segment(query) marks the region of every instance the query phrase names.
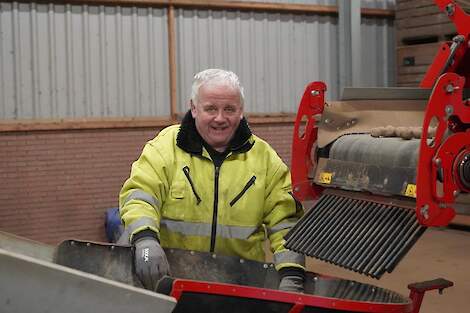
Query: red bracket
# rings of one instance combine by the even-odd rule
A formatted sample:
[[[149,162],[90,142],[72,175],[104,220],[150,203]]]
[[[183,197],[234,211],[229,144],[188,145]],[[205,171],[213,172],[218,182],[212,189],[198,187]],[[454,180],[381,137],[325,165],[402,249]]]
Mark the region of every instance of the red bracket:
[[[325,101],[326,84],[322,82],[312,82],[306,88],[300,103],[294,127],[293,144],[292,142],[291,173],[294,196],[300,201],[316,199],[319,197],[323,189],[320,186],[312,185],[309,179],[309,171],[315,168],[316,164],[311,155],[312,147],[316,145],[318,132],[317,124],[319,122],[324,109]]]
[[[441,295],[444,289],[453,286],[453,282],[449,281],[445,279],[440,278],[438,279],[411,284],[407,285],[410,290],[410,294],[409,296],[412,301],[413,305],[413,309],[412,313],[418,313],[420,309],[424,295],[426,291],[434,290],[438,289]]]
[[[442,12],[445,12],[454,23],[456,27],[457,32],[462,35],[466,37],[470,34],[470,23],[469,25],[470,16],[466,14],[464,10],[453,0],[435,0],[436,4]]]
[[[456,164],[461,158],[462,153],[466,154],[470,153],[470,134],[465,127],[455,126],[456,121],[461,125],[468,125],[470,121],[470,109],[462,100],[465,79],[454,73],[446,73],[439,78],[434,88],[427,106],[423,126],[423,133],[420,145],[417,178],[417,190],[416,211],[419,222],[426,226],[445,226],[456,216],[452,205],[455,201],[456,196],[463,190],[455,170]],[[433,140],[427,139],[432,124],[437,124],[436,134]]]
[[[455,72],[468,79],[466,87],[470,87],[470,53],[468,53],[470,46],[469,47],[470,31],[470,15],[466,14],[462,8],[452,0],[435,0],[436,4],[442,12],[446,13],[453,22],[459,35],[454,38],[453,42],[447,42],[442,44],[437,54],[420,84],[420,88],[432,88],[440,75],[447,72]]]

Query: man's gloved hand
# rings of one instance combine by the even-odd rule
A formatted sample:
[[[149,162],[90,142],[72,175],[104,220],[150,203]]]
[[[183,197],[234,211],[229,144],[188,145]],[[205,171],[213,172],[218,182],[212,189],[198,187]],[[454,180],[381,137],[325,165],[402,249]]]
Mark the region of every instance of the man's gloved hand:
[[[140,238],[134,243],[135,247],[135,258],[134,260],[136,273],[145,288],[154,291],[158,280],[163,276],[169,274],[169,265],[165,253],[156,238],[147,236]]]
[[[302,293],[304,292],[304,277],[293,275],[289,276],[286,276],[282,277],[282,278],[279,285],[279,290],[291,292],[295,292]]]

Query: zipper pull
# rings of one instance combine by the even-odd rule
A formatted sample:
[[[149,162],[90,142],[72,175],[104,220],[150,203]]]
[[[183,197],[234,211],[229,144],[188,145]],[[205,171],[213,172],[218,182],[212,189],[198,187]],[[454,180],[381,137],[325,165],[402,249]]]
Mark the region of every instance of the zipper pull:
[[[252,176],[250,179],[239,194],[229,203],[231,207],[241,198],[244,194],[254,183],[256,179],[256,176]]]
[[[197,202],[197,205],[199,205],[202,200],[201,199],[197,192],[196,193],[195,187],[192,180],[190,176],[189,168],[188,166],[184,166],[183,169],[183,171],[185,175],[188,180],[191,187],[193,193],[196,198]]]

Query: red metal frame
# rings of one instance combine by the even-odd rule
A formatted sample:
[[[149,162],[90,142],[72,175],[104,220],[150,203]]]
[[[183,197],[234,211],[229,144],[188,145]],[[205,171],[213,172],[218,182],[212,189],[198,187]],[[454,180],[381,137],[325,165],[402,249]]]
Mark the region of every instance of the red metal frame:
[[[423,124],[423,132],[420,145],[417,175],[416,215],[421,224],[427,226],[446,226],[455,217],[455,212],[451,206],[460,192],[470,192],[469,188],[461,182],[457,164],[470,155],[470,101],[463,101],[463,89],[470,86],[470,17],[453,0],[435,0],[441,11],[446,12],[455,25],[460,36],[457,41],[443,44],[421,83],[422,88],[433,88],[427,107]],[[315,147],[318,137],[317,124],[324,110],[326,86],[323,82],[313,82],[307,86],[300,103],[295,123],[292,150],[291,176],[296,198],[302,200],[318,199],[324,188],[311,182],[311,173],[316,167],[315,158],[310,154],[315,152]],[[218,284],[212,292],[277,301],[296,303],[290,312],[298,312],[307,305],[364,312],[408,312],[409,307],[398,308],[383,304],[367,304],[358,302],[287,293],[255,288]],[[426,290],[450,288],[452,282],[439,280],[409,285],[410,293],[409,297],[412,302],[412,313],[418,313]],[[207,285],[190,283],[189,289],[196,292],[207,292]],[[437,121],[437,129],[432,143],[428,143],[428,134],[432,124]],[[181,293],[189,286],[182,282],[176,288]]]
[[[446,12],[454,23],[463,41],[452,55],[449,42],[443,45],[421,84],[422,87],[434,87],[428,103],[423,126],[423,134],[420,146],[417,176],[417,192],[416,211],[419,222],[426,226],[446,226],[455,217],[455,212],[451,206],[460,192],[470,192],[461,182],[457,169],[458,162],[466,155],[470,153],[470,137],[466,131],[470,128],[470,112],[466,103],[462,102],[462,92],[464,87],[470,87],[470,17],[453,0],[434,0],[440,9]],[[291,173],[294,195],[301,201],[318,198],[323,190],[321,186],[311,183],[311,171],[316,168],[315,158],[310,155],[314,153],[318,135],[317,122],[324,110],[326,85],[322,82],[313,82],[307,86],[300,103],[295,123],[292,150],[292,158]],[[433,120],[439,121],[433,146],[429,146],[427,142],[428,128]]]
[[[441,76],[438,80],[428,103],[423,125],[423,133],[420,145],[417,179],[417,194],[416,205],[417,217],[421,224],[428,226],[445,226],[454,218],[455,212],[451,206],[460,192],[465,190],[460,183],[458,174],[455,167],[462,155],[470,153],[470,135],[466,131],[470,123],[470,108],[462,101],[465,79],[454,73],[448,73]],[[431,146],[427,141],[430,124],[434,121],[438,122],[434,141]],[[457,119],[451,117],[459,117]]]
[[[452,42],[447,42],[442,44],[433,62],[429,68],[420,84],[420,87],[425,88],[432,88],[441,74],[448,72],[454,72],[466,78],[466,87],[470,87],[470,40],[470,15],[467,15],[461,7],[452,0],[435,0],[435,2],[441,11],[445,12],[454,23],[458,34],[462,36],[462,43],[457,47],[454,56],[451,55],[451,48]],[[451,58],[454,60],[449,60]]]
[[[422,225],[429,226],[446,226],[455,217],[455,210],[451,207],[455,202],[456,196],[461,192],[469,192],[460,181],[456,166],[464,155],[470,154],[470,136],[467,131],[470,127],[470,106],[462,100],[465,78],[453,73],[446,73],[439,78],[429,100],[425,114],[422,138],[420,145],[419,158],[417,173],[417,189],[416,210],[417,218]],[[314,159],[311,155],[318,137],[317,121],[324,110],[326,85],[321,82],[313,82],[307,86],[300,104],[295,123],[292,150],[292,168],[291,173],[295,196],[301,201],[318,198],[324,188],[311,183],[309,174],[316,166]],[[428,145],[427,141],[429,128],[433,121],[438,121],[436,133],[433,145]],[[302,125],[305,130],[301,132]]]
[[[410,289],[410,293],[409,297],[413,303],[413,313],[418,313],[424,297],[425,292],[438,289],[440,294],[442,294],[442,291],[446,288],[453,286],[453,282],[443,279],[435,279],[437,280],[428,281],[417,283],[409,284],[408,287]]]
[[[176,279],[173,283],[173,287],[170,296],[174,297],[178,301],[184,292],[201,293],[219,295],[223,295],[233,297],[247,298],[287,303],[294,304],[289,313],[295,313],[300,312],[306,306],[319,307],[340,310],[369,313],[369,312],[392,313],[411,313],[413,309],[413,304],[411,301],[405,304],[383,303],[362,302],[323,297],[311,295],[287,292],[276,290],[236,285],[219,283],[197,281],[180,279]]]
[[[300,103],[294,126],[294,131],[292,147],[291,175],[294,195],[299,201],[317,199],[323,190],[323,188],[317,185],[312,185],[309,178],[309,171],[316,166],[310,155],[314,144],[317,140],[318,129],[317,128],[317,118],[320,117],[324,109],[325,101],[326,84],[322,82],[312,82],[306,88]]]

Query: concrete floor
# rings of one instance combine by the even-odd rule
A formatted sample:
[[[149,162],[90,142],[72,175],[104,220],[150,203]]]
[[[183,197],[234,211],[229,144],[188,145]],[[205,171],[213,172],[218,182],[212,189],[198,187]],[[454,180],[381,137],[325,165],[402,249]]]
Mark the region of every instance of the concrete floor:
[[[392,273],[386,273],[379,281],[309,257],[307,263],[308,270],[315,272],[371,284],[397,292],[408,297],[409,291],[407,287],[409,283],[419,282],[439,278],[444,278],[454,282],[454,286],[446,289],[441,296],[437,291],[427,292],[424,298],[420,313],[459,313],[470,312],[470,232],[450,229],[440,229],[434,228],[428,230],[398,265]]]

